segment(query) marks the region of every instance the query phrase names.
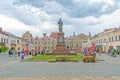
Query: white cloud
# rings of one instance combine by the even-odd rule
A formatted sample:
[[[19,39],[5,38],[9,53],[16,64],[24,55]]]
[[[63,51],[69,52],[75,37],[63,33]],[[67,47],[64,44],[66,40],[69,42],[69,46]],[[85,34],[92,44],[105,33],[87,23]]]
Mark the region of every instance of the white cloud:
[[[47,12],[41,9],[42,8],[37,8],[31,5],[21,5],[23,6],[18,6],[19,9],[23,10],[29,14],[35,15],[33,16],[36,17],[40,20],[44,19],[45,20],[50,20],[51,18],[51,16],[46,13]]]
[[[115,27],[120,25],[119,21],[120,19],[120,10],[116,8],[115,4],[118,4],[113,0],[74,0],[70,3],[62,5],[64,3],[60,3],[56,1],[58,0],[50,1],[45,1],[42,7],[38,5],[39,3],[38,4],[33,1],[34,5],[32,5],[32,1],[28,1],[31,2],[27,4],[27,1],[23,2],[23,4],[19,3],[22,5],[11,5],[13,3],[9,0],[5,1],[2,2],[4,3],[0,3],[0,5],[3,5],[0,8],[0,27],[1,25],[3,29],[16,34],[18,35],[22,35],[24,32],[29,30],[33,35],[42,35],[43,32],[49,33],[51,32],[58,31],[58,26],[57,22],[59,17],[61,17],[64,23],[63,27],[63,31],[64,31],[66,35],[69,35],[73,33],[73,32],[80,33],[86,33],[86,34],[90,32],[97,33],[101,31],[106,28],[108,28]],[[101,14],[102,12],[106,12],[105,14]],[[11,16],[12,17],[7,17],[7,16]],[[113,10],[111,9],[109,8],[113,8]],[[4,14],[6,15],[1,15]],[[63,0],[62,2],[64,2]],[[10,1],[10,4],[9,3]],[[37,5],[39,6],[36,6]],[[113,12],[114,11],[116,12]],[[108,12],[110,13],[107,13]],[[74,14],[71,14],[72,13]]]
[[[51,23],[46,21],[47,22],[43,22],[40,28],[45,31],[47,32],[52,31],[56,31],[57,29],[57,25]]]
[[[95,33],[98,33],[104,30],[105,29],[114,28],[115,27],[119,27],[120,25],[120,21],[119,23],[120,17],[120,9],[119,9],[114,12],[110,14],[102,15],[102,16],[98,18],[92,17],[83,18],[81,21],[83,20],[84,21],[80,23],[86,23],[87,24],[91,23],[91,25],[86,25],[86,28],[89,28],[85,30],[89,31],[89,30]],[[94,24],[95,22],[99,24]]]
[[[102,2],[112,6],[116,4],[115,3],[114,0],[90,0],[91,3],[97,2],[98,3],[102,3]]]
[[[65,11],[65,7],[64,7],[57,2],[55,1],[49,1],[51,2],[47,2],[44,7],[45,10],[51,13],[51,12],[54,13],[60,13],[64,11]]]
[[[88,34],[90,31],[93,35],[98,33],[104,30],[105,29],[114,28],[115,27],[119,27],[120,25],[120,21],[119,23],[120,17],[120,9],[119,9],[114,12],[110,14],[106,14],[101,16],[97,18],[97,17],[90,16],[83,18],[74,18],[66,17],[67,19],[65,20],[69,20],[70,24],[64,25],[65,30],[67,30],[67,32],[71,32],[71,33],[75,31],[77,33],[83,33]]]
[[[38,34],[36,33],[41,32],[40,30],[32,26],[25,25],[25,24],[21,22],[16,19],[8,17],[4,15],[0,14],[0,27],[2,27],[4,31],[7,31],[17,35],[20,37],[20,34],[21,36],[24,32],[29,30],[30,32]]]
[[[101,10],[101,12],[105,12],[109,6],[110,5],[104,5]]]

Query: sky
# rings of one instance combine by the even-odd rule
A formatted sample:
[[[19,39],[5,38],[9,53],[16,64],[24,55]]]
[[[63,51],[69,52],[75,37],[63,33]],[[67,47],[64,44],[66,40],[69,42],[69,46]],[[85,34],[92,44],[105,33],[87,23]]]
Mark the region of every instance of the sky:
[[[58,22],[59,18],[61,18],[63,22],[63,31],[65,34],[65,36],[69,36],[74,34],[73,33],[74,31],[76,35],[83,33],[88,35],[90,31],[92,36],[101,32],[105,29],[113,28],[118,27],[120,26],[120,0],[0,0],[0,28],[1,26],[4,31],[7,31],[20,37],[23,36],[21,35],[27,31],[31,31],[29,32],[32,33],[35,38],[36,35],[41,36],[42,36],[43,33],[47,33],[49,36],[51,32],[58,32]]]

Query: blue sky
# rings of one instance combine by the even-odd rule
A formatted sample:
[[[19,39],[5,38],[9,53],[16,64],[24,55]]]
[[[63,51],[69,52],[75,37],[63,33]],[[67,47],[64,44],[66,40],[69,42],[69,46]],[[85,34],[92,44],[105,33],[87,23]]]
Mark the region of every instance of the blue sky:
[[[30,31],[34,36],[39,35],[37,36],[42,36],[42,33],[45,32],[49,35],[52,32],[57,32],[58,30],[58,25],[57,23],[59,18],[61,17],[63,21],[64,25],[63,26],[63,31],[64,31],[66,36],[72,35],[74,31],[76,34],[77,35],[81,33],[88,34],[90,31],[92,35],[94,35],[102,31],[107,28],[119,27],[120,25],[120,0],[0,0],[0,26],[4,29],[2,30],[8,31],[18,36],[20,36],[26,31]]]

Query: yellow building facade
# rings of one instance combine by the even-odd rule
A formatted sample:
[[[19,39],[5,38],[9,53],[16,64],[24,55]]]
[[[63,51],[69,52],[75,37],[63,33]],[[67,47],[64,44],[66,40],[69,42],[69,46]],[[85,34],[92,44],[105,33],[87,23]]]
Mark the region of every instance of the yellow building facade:
[[[43,33],[43,37],[39,37],[37,35],[35,39],[34,37],[32,41],[33,43],[33,50],[37,50],[38,52],[39,47],[41,51],[43,48],[46,52],[55,50],[57,43],[57,33],[55,32],[56,33],[51,33],[50,36],[46,36],[48,35],[45,33]],[[82,42],[87,42],[87,41],[89,37],[90,36],[88,36],[84,34],[80,34],[76,36],[74,36],[66,37],[64,41],[65,41],[66,49],[70,50],[74,50],[76,52],[80,52],[80,50],[82,47]]]
[[[57,32],[51,33],[50,36],[46,36],[48,35],[45,33],[43,33],[43,37],[39,37],[37,36],[34,38],[33,38],[31,33],[29,31],[25,32],[22,36],[22,38],[16,36],[8,32],[2,30],[2,28],[0,28],[0,46],[5,46],[9,48],[9,50],[12,46],[13,47],[16,49],[20,48],[20,50],[24,49],[27,53],[28,54],[29,54],[31,50],[38,51],[40,48],[40,50],[44,49],[47,53],[47,51],[52,51],[56,49],[57,41]],[[78,35],[75,36],[75,35],[68,37],[64,38],[65,43],[66,45],[66,49],[70,50],[74,50],[76,52],[80,52],[81,47],[82,49],[83,44],[81,43],[86,42],[88,41],[86,40],[90,37],[84,34],[80,34]]]
[[[23,47],[21,45],[21,38],[14,35],[8,32],[2,30],[2,28],[0,28],[0,46],[6,46],[9,50],[12,46],[13,47],[16,49]]]
[[[88,40],[88,44],[91,45],[93,42],[96,46],[96,50],[99,52],[107,52],[110,47],[112,47],[116,49],[120,49],[120,28],[113,28],[111,29],[107,29],[100,33],[92,37]]]

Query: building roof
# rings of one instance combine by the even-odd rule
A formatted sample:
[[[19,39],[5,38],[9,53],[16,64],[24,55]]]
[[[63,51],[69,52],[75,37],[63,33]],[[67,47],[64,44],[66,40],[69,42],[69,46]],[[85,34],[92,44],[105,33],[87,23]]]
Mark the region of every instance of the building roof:
[[[115,32],[119,32],[120,30],[120,26],[119,28],[115,28],[105,29],[103,32],[99,33],[96,35],[90,38],[91,39],[95,38],[102,35]]]
[[[15,38],[21,39],[21,38],[9,32],[5,31],[4,32],[1,28],[0,30],[0,34],[2,34],[8,36]]]
[[[49,37],[56,38],[58,37],[57,32],[52,32]]]

